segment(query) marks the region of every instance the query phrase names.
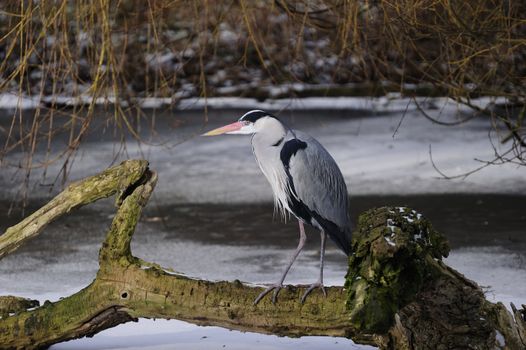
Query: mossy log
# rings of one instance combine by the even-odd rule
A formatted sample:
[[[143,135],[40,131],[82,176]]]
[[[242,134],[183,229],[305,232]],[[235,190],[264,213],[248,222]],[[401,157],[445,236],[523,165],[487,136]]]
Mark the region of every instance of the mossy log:
[[[441,262],[441,257],[448,254],[448,244],[421,215],[407,208],[382,208],[369,211],[361,215],[353,242],[353,254],[350,258],[345,287],[329,287],[325,298],[320,292],[311,294],[303,305],[299,301],[305,286],[289,286],[281,292],[275,306],[267,297],[255,306],[253,301],[263,288],[238,282],[213,282],[190,278],[144,261],[131,255],[130,244],[138,219],[154,188],[157,178],[144,161],[127,161],[96,176],[74,184],[44,207],[0,237],[5,254],[17,248],[24,240],[37,234],[46,224],[75,207],[119,192],[117,203],[118,209],[99,254],[100,268],[94,281],[80,292],[55,302],[45,302],[42,306],[12,297],[0,297],[0,305],[13,305],[0,312],[0,349],[43,348],[55,343],[86,336],[92,336],[103,330],[140,317],[178,319],[201,325],[212,325],[241,330],[290,336],[319,335],[348,337],[357,342],[376,345],[384,349],[438,349],[461,348],[486,349],[525,349],[525,310],[515,310],[513,315],[501,304],[488,303],[478,286]],[[59,207],[60,214],[50,214],[50,208]]]

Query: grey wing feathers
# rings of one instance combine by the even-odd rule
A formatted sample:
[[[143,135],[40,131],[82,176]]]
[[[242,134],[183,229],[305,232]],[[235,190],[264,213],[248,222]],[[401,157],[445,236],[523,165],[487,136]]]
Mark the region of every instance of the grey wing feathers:
[[[348,214],[348,201],[346,185],[340,170],[331,156],[318,141],[303,132],[295,132],[297,140],[305,141],[308,146],[299,150],[290,158],[288,171],[298,200],[307,206],[316,220],[329,235],[347,254],[350,247],[350,222]],[[338,228],[330,227],[336,225]]]

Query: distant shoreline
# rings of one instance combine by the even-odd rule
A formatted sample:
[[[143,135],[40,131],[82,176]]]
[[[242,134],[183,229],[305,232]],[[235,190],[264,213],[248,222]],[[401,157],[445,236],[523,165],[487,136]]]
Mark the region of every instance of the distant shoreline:
[[[180,96],[166,97],[137,97],[130,101],[123,99],[118,100],[111,96],[95,98],[85,94],[77,96],[41,96],[34,97],[9,93],[0,93],[0,110],[8,111],[17,110],[28,110],[42,108],[62,108],[87,106],[91,105],[111,107],[118,101],[121,107],[137,107],[144,109],[172,108],[178,110],[231,109],[250,109],[256,106],[262,109],[271,110],[370,110],[381,112],[399,112],[421,108],[435,108],[437,104],[451,103],[456,104],[459,109],[469,110],[469,108],[448,97],[438,96],[434,97],[416,96],[409,97],[397,92],[393,92],[380,96],[346,95],[336,96],[298,96],[286,97],[276,93],[265,99],[254,97],[217,96],[209,97],[184,97]],[[471,104],[483,108],[491,104],[507,103],[507,99],[503,97],[485,96],[469,100]]]

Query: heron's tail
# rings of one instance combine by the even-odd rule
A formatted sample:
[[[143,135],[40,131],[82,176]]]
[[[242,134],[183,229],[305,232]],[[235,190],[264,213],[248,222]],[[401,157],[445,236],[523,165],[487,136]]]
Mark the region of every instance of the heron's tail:
[[[329,220],[325,219],[315,212],[312,213],[312,214],[317,223],[335,244],[348,256],[351,254],[351,227],[350,223],[343,228],[342,228],[333,222]]]
[[[351,228],[349,227],[342,230],[338,228],[338,230],[327,231],[327,232],[329,236],[340,249],[348,256],[351,254]]]

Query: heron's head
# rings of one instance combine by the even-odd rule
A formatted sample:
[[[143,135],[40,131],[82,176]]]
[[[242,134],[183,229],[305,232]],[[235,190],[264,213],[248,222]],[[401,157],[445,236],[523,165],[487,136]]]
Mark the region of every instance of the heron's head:
[[[269,130],[278,127],[282,129],[283,127],[280,121],[276,117],[269,113],[261,110],[253,110],[244,114],[238,121],[213,130],[202,135],[205,136],[214,136],[222,134],[253,134],[265,130]]]

